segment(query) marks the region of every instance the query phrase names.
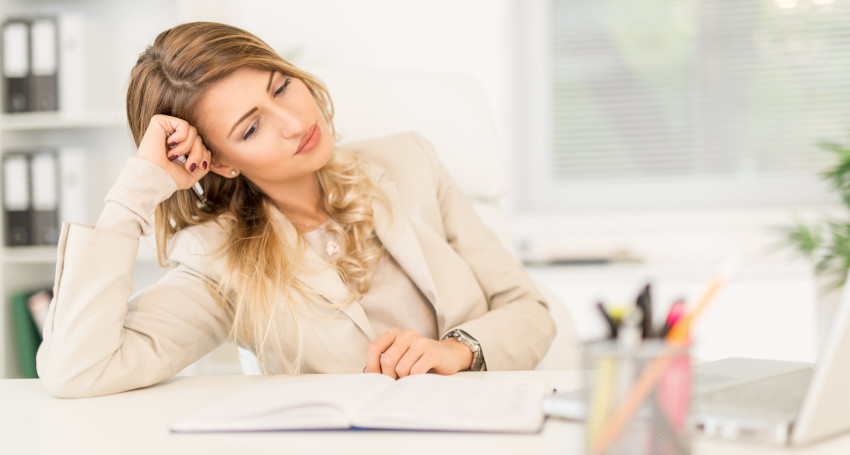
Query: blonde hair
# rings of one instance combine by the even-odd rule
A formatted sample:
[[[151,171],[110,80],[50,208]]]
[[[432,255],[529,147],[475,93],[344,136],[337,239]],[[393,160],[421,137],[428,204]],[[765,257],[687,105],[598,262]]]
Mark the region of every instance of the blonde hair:
[[[167,243],[175,233],[187,227],[216,220],[227,233],[228,240],[217,253],[226,256],[227,269],[218,283],[208,283],[208,289],[234,320],[230,337],[239,344],[253,349],[266,372],[272,372],[266,353],[272,340],[284,372],[298,373],[302,366],[301,334],[297,320],[301,302],[321,303],[314,290],[307,288],[294,278],[300,270],[298,258],[305,252],[305,241],[298,235],[295,244],[286,244],[286,230],[296,231],[290,223],[274,223],[276,209],[272,201],[255,185],[243,176],[229,179],[209,172],[201,180],[207,197],[203,206],[190,191],[179,191],[158,205],[156,212],[156,237],[159,261],[163,267],[167,259]],[[243,66],[276,71],[303,81],[318,105],[334,138],[332,101],[324,85],[312,75],[300,70],[284,59],[262,40],[239,28],[217,23],[195,22],[180,25],[161,33],[141,55],[131,73],[127,96],[127,118],[137,147],[152,117],[157,114],[179,117],[202,130],[196,114],[199,101],[207,88]],[[331,217],[330,229],[342,237],[347,249],[335,264],[338,273],[350,290],[346,305],[368,291],[372,274],[382,253],[372,222],[372,201],[382,199],[381,193],[365,173],[358,159],[353,154],[343,155],[335,151],[328,162],[317,174],[322,194],[320,206]],[[284,358],[276,318],[292,317],[299,344],[295,358]],[[286,303],[279,309],[278,299],[281,293]],[[215,149],[210,148],[215,161]]]

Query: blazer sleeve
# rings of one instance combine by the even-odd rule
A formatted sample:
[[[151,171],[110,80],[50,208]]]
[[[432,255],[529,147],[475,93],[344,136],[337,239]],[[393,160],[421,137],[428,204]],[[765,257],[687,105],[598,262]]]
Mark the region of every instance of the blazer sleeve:
[[[543,296],[523,269],[521,263],[504,247],[499,239],[478,217],[471,203],[437,158],[430,143],[420,135],[414,134],[415,139],[425,151],[437,177],[437,194],[447,240],[451,246],[467,263],[473,272],[488,300],[488,311],[481,316],[451,328],[464,330],[480,343],[488,370],[529,370],[534,368],[547,352],[556,332],[555,325]]]
[[[133,289],[132,274],[139,241],[120,235],[85,226],[65,223],[61,234],[53,299],[44,329],[44,338],[37,355],[37,369],[42,382],[51,394],[58,397],[85,397],[109,394],[147,386],[169,378],[216,347],[228,334],[229,320],[224,310],[212,298],[201,274],[184,264],[179,264],[157,283],[131,298]]]

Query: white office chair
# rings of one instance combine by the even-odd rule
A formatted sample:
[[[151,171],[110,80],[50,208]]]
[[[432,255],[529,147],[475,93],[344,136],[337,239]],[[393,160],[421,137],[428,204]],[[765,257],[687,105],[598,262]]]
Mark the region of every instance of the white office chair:
[[[325,82],[333,100],[335,109],[334,123],[343,143],[408,131],[417,131],[433,144],[440,159],[468,197],[487,226],[495,232],[510,252],[517,253],[499,202],[512,188],[511,175],[504,152],[497,136],[490,108],[483,90],[472,77],[456,74],[359,68],[334,68],[304,67]],[[579,345],[574,324],[564,305],[547,293],[559,333],[549,352],[538,369],[570,369],[581,367]],[[262,374],[253,353],[240,348],[240,358],[245,374]]]

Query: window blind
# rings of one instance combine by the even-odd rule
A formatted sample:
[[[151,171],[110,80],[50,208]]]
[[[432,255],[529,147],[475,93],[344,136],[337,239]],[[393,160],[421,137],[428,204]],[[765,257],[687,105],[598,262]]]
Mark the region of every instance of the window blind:
[[[589,205],[615,208],[620,206],[715,205],[819,201],[827,194],[818,176],[833,157],[817,147],[820,140],[850,141],[850,0],[552,0],[548,44],[550,136],[548,149],[533,171],[536,188],[531,197],[537,206],[562,207]]]

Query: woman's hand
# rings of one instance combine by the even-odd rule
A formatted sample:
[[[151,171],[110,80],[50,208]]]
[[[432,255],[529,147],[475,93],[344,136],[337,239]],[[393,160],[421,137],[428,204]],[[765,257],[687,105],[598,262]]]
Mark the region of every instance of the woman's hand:
[[[166,171],[176,183],[179,190],[190,188],[208,172],[211,156],[210,151],[206,148],[198,134],[197,130],[186,121],[175,117],[163,115],[153,115],[138,148],[136,156],[151,161]],[[181,162],[180,156],[185,157],[185,161]]]
[[[432,372],[440,374],[452,374],[469,368],[472,361],[472,353],[470,349],[452,338],[440,341],[433,340],[411,330],[403,330],[394,327],[383,334],[370,343],[367,349],[367,363],[364,372],[381,373],[396,378],[417,374]]]

